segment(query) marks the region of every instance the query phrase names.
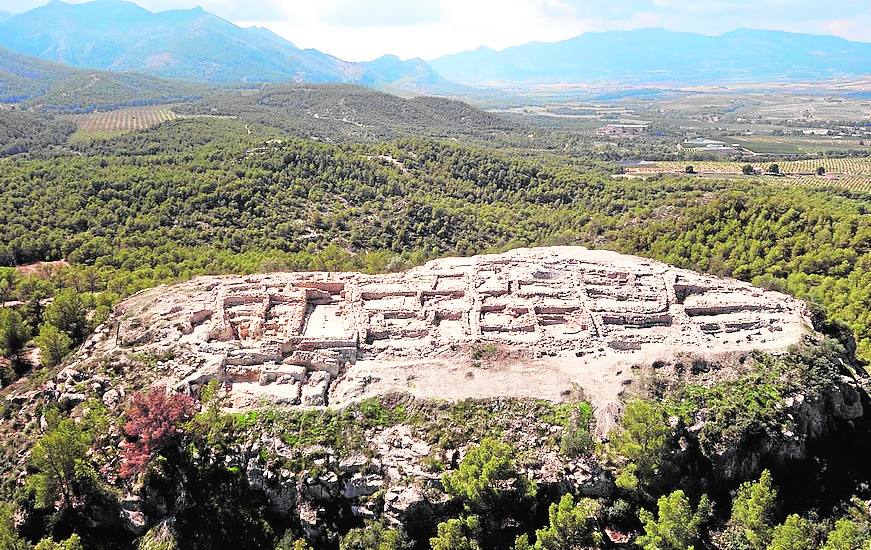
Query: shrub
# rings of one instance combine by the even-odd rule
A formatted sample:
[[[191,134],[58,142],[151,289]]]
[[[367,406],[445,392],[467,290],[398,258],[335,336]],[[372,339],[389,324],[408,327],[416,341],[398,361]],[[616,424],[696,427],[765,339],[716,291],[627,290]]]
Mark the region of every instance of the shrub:
[[[602,507],[595,501],[590,499],[582,499],[576,504],[571,494],[565,494],[558,503],[551,504],[549,508],[549,527],[536,531],[536,537],[535,550],[558,550],[576,548],[597,547],[602,541],[602,536],[598,527],[598,522]]]
[[[683,491],[677,490],[669,495],[660,497],[657,503],[658,512],[656,517],[650,512],[642,509],[639,514],[639,518],[644,527],[644,534],[637,539],[636,544],[646,550],[691,550],[699,540],[701,528],[711,517],[712,509],[710,502],[706,496],[702,497],[695,511]]]
[[[150,391],[138,393],[133,396],[127,411],[127,421],[124,428],[126,435],[133,439],[124,450],[120,473],[122,477],[131,477],[145,472],[153,456],[173,441],[177,434],[181,423],[190,419],[195,411],[195,402],[191,397],[181,394],[168,394],[163,386],[155,386]]]
[[[443,474],[442,479],[446,492],[452,496],[461,498],[470,509],[485,512],[490,511],[498,499],[500,492],[509,489],[513,489],[523,496],[533,496],[536,491],[535,485],[525,476],[518,473],[513,462],[515,452],[511,445],[487,437],[478,445],[470,448],[457,470]]]
[[[436,537],[430,538],[431,550],[480,550],[480,546],[477,540],[478,533],[480,529],[478,518],[474,516],[458,519],[450,519],[444,522],[438,524]]]
[[[35,343],[40,351],[40,361],[44,366],[51,367],[60,364],[69,352],[72,345],[72,341],[68,335],[53,325],[49,324],[43,324],[37,337]]]
[[[6,356],[16,354],[23,348],[30,336],[30,328],[18,312],[10,308],[0,307],[0,355]]]
[[[574,407],[566,420],[562,434],[560,444],[560,450],[563,455],[570,458],[575,458],[589,454],[593,449],[594,442],[590,431],[592,416],[592,407],[585,402]]]
[[[411,546],[410,542],[402,531],[395,529],[389,528],[382,524],[375,522],[370,522],[364,527],[350,530],[342,539],[338,550],[408,550]]]

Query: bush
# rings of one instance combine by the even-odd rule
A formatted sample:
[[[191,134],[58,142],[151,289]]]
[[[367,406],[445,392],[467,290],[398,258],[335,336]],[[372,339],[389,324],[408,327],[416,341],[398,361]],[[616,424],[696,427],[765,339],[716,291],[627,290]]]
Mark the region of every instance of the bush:
[[[702,497],[696,510],[693,509],[689,501],[682,490],[677,490],[669,495],[660,497],[657,503],[658,512],[656,517],[647,510],[640,510],[639,518],[644,527],[644,534],[637,539],[636,544],[646,550],[684,550],[691,549],[700,540],[701,528],[710,518],[712,514],[712,507],[706,495]]]
[[[168,394],[164,387],[156,386],[149,391],[135,394],[132,398],[127,411],[127,422],[124,428],[126,435],[133,439],[123,451],[123,461],[120,471],[121,477],[131,477],[145,472],[155,454],[173,441],[182,422],[189,420],[195,412],[195,402],[190,396],[179,394]]]
[[[431,550],[480,550],[481,547],[477,541],[477,537],[480,530],[479,522],[477,516],[471,516],[460,519],[451,519],[438,524],[436,536],[430,539]]]
[[[478,445],[470,448],[457,470],[443,474],[442,479],[446,492],[452,496],[461,498],[470,510],[479,511],[483,513],[492,512],[502,491],[512,489],[522,496],[534,496],[537,488],[527,477],[517,472],[513,460],[516,453],[510,445],[488,437]]]
[[[18,312],[10,308],[0,307],[0,355],[5,356],[16,354],[23,348],[30,336],[30,328]]]
[[[633,490],[642,489],[653,481],[658,474],[666,451],[668,442],[673,430],[669,424],[664,406],[660,403],[648,400],[635,400],[627,403],[619,429],[606,448],[610,463],[615,465],[617,472],[617,483],[621,488]]]
[[[370,522],[364,527],[350,530],[342,539],[338,550],[407,550],[411,548],[411,543],[402,531],[395,529],[389,528],[382,524],[375,522]]]
[[[566,420],[562,434],[560,444],[560,450],[563,455],[570,458],[575,458],[589,454],[593,450],[594,444],[590,430],[592,418],[592,407],[586,403],[582,403],[572,408],[571,412]]]
[[[603,539],[598,525],[601,508],[596,501],[589,499],[581,499],[576,505],[571,494],[565,494],[558,504],[551,504],[549,508],[549,527],[536,531],[536,537],[535,550],[560,550],[574,548],[599,547]]]
[[[68,335],[51,324],[43,324],[35,342],[40,351],[40,361],[44,366],[51,367],[60,364],[69,352],[72,345],[72,341]]]

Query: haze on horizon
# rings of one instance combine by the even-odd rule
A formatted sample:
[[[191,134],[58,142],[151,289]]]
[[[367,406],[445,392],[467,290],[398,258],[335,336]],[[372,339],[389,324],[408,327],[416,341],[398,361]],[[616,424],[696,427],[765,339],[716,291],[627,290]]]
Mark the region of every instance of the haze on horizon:
[[[831,35],[871,43],[871,3],[866,0],[840,0],[822,5],[816,0],[513,0],[508,10],[502,0],[249,0],[135,0],[138,5],[153,11],[190,8],[198,6],[242,26],[263,26],[304,48],[314,48],[349,61],[371,60],[385,54],[395,54],[405,59],[415,57],[430,59],[483,46],[500,49],[533,41],[554,41],[566,39],[589,31],[626,30],[651,27],[713,35],[745,27]],[[46,0],[0,0],[0,11],[19,13],[44,4]],[[87,0],[66,0],[73,4]]]

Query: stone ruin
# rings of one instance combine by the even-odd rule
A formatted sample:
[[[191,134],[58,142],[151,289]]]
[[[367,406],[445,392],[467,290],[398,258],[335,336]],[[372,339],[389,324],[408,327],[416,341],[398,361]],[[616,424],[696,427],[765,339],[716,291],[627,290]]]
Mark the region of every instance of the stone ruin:
[[[227,386],[239,407],[252,406],[263,400],[286,405],[319,406],[342,403],[369,394],[398,390],[429,397],[511,395],[556,398],[574,383],[587,388],[600,403],[612,402],[629,375],[627,365],[680,352],[709,355],[755,349],[778,351],[798,342],[810,325],[804,302],[735,281],[702,275],[646,259],[577,247],[519,249],[504,254],[436,260],[403,273],[373,276],[356,273],[279,273],[245,276],[203,277],[171,287],[161,287],[140,293],[120,305],[117,314],[121,321],[116,344],[120,347],[141,345],[157,351],[171,350],[178,359],[178,383],[195,386],[215,377]]]

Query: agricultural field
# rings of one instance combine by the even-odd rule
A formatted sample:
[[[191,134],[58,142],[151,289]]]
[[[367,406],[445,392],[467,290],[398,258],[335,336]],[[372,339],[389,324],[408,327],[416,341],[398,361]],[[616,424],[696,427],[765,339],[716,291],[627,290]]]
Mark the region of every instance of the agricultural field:
[[[172,106],[162,105],[156,106],[129,108],[105,112],[99,112],[77,115],[73,115],[69,117],[78,127],[77,132],[72,136],[72,140],[84,140],[99,137],[108,137],[138,130],[147,129],[162,122],[181,118],[172,110]]]
[[[838,139],[833,137],[819,136],[799,136],[753,135],[751,136],[727,136],[715,138],[723,141],[736,144],[757,154],[789,155],[796,154],[816,154],[831,151],[845,151],[868,150],[869,146],[863,143],[858,139]]]
[[[871,192],[871,158],[844,158],[842,159],[820,159],[777,162],[782,176],[748,176],[762,178],[767,182],[790,186],[815,187],[834,187],[863,192]],[[771,163],[754,163],[719,161],[665,161],[646,163],[624,167],[624,173],[630,177],[659,174],[685,174],[687,166],[692,166],[695,174],[702,176],[727,176],[744,177],[742,170],[746,164],[750,164],[758,174],[764,174]],[[825,175],[819,176],[816,172],[819,167],[825,168]]]

